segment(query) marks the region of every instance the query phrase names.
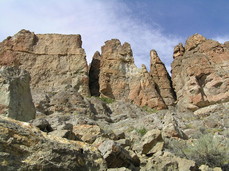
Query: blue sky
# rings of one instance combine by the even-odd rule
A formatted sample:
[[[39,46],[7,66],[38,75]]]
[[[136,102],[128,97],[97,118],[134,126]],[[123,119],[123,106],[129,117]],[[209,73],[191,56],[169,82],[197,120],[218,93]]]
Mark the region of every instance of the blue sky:
[[[173,48],[180,42],[184,43],[187,38],[195,33],[199,33],[210,39],[215,39],[221,42],[229,40],[229,0],[135,0],[0,0],[0,41],[4,40],[7,36],[11,36],[23,29],[27,29],[36,33],[51,33],[74,34],[82,34],[83,46],[86,52],[89,63],[95,51],[99,50],[106,40],[114,38],[120,39],[122,43],[127,42],[131,44],[133,51],[136,65],[139,66],[143,63],[149,66],[149,50],[155,49],[169,70],[172,59]]]

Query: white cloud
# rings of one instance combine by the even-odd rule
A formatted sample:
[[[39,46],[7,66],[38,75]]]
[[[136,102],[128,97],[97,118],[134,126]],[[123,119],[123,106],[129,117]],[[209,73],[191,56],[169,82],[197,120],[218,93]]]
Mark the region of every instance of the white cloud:
[[[219,41],[217,42],[223,43],[227,41],[229,41],[229,35],[226,35],[222,36],[218,36],[212,39],[217,41]]]
[[[153,26],[138,20],[129,15],[128,11],[131,10],[125,4],[120,1],[90,0],[53,0],[45,1],[35,0],[31,1],[25,0],[2,0],[0,3],[0,16],[2,17],[0,20],[0,40],[14,34],[23,28],[38,33],[52,33],[75,34],[82,34],[83,46],[84,47],[88,57],[89,62],[95,51],[99,50],[106,40],[117,38],[124,42],[129,42],[132,47],[135,59],[135,63],[139,66],[143,63],[149,66],[149,53],[151,49],[155,49],[168,68],[169,68],[172,58],[173,47],[181,41],[181,38],[165,35],[162,32],[160,27],[155,22]]]

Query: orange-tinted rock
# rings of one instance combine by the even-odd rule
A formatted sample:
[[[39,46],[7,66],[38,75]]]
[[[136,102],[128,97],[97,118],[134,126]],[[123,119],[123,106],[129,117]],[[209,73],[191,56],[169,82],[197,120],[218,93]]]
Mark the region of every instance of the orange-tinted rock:
[[[151,58],[150,65],[150,73],[153,78],[154,81],[156,86],[156,89],[163,99],[166,105],[169,106],[173,105],[176,98],[175,95],[174,91],[172,87],[172,84],[170,75],[168,73],[164,64],[160,59],[156,51],[155,50],[151,50],[150,55],[150,60]]]
[[[22,30],[12,37],[8,37],[7,39],[0,43],[0,65],[18,65],[22,68],[28,70],[32,78],[31,83],[31,87],[33,91],[35,90],[41,92],[51,92],[66,88],[67,87],[72,87],[76,90],[83,95],[90,95],[88,85],[89,80],[88,77],[88,68],[86,60],[86,56],[84,50],[81,46],[82,45],[81,36],[79,35],[72,35],[50,34],[35,34],[26,30]]]
[[[172,64],[172,77],[173,85],[175,89],[177,97],[178,103],[178,107],[182,110],[189,109],[193,111],[199,108],[212,104],[229,100],[229,74],[228,70],[229,66],[229,48],[225,45],[218,43],[217,41],[209,40],[198,34],[195,34],[189,38],[186,42],[184,54],[180,56],[175,58]],[[175,53],[177,53],[176,48],[175,49]]]
[[[162,99],[155,89],[155,85],[152,78],[146,69],[146,68],[143,64],[142,69],[138,69],[135,65],[133,56],[131,48],[129,44],[125,43],[121,45],[120,41],[116,39],[111,40],[106,42],[102,49],[99,80],[100,90],[101,96],[103,96],[119,100],[131,101],[136,104],[142,106],[148,106],[152,108],[157,108],[159,109],[166,108],[166,106]]]

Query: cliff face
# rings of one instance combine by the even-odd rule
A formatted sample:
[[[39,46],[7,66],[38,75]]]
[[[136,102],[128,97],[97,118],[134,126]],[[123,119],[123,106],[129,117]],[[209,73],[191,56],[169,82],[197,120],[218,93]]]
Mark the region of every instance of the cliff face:
[[[155,50],[151,50],[150,53],[150,73],[155,83],[157,91],[158,91],[167,106],[173,106],[176,99],[176,96],[172,86],[171,78],[167,71],[165,66],[163,62],[160,59],[156,51]]]
[[[174,50],[174,60],[172,64],[172,80],[166,69],[155,50],[150,51],[150,73],[144,64],[140,69],[135,66],[131,48],[128,43],[121,44],[119,40],[113,39],[106,42],[102,49],[101,54],[97,51],[88,70],[84,51],[81,47],[81,40],[80,35],[69,35],[49,34],[37,35],[23,29],[13,37],[9,37],[0,44],[0,170],[137,170],[222,170],[218,168],[211,169],[207,165],[212,167],[219,166],[224,170],[228,170],[228,156],[229,101],[229,74],[228,70],[229,60],[229,43],[221,44],[213,40],[209,40],[198,34],[191,36],[187,41],[185,47],[181,44],[177,45]],[[29,86],[30,78],[33,98],[35,102],[36,111],[32,101]],[[112,98],[114,101],[104,98],[92,97],[89,95]],[[214,150],[202,148],[202,144],[210,147]],[[155,110],[150,108],[164,109],[169,106],[168,110]],[[203,136],[204,139],[196,139]],[[17,120],[29,121],[23,122]]]
[[[94,56],[91,66],[90,74],[92,71],[92,69],[100,67],[98,78],[99,90],[100,95],[105,97],[112,98],[118,100],[131,101],[136,104],[142,106],[148,106],[152,108],[159,108],[157,109],[167,108],[163,100],[156,90],[155,88],[155,84],[152,78],[146,69],[147,68],[143,65],[141,69],[140,69],[135,66],[131,48],[129,44],[125,42],[122,46],[118,39],[113,39],[106,42],[104,46],[102,46],[102,50],[101,57]],[[95,61],[100,61],[96,63]]]
[[[12,37],[8,37],[7,39],[0,43],[0,65],[15,65],[28,71],[31,75],[31,86],[32,90],[40,92],[46,92],[57,91],[64,88],[68,87],[72,87],[76,90],[83,95],[89,95],[88,81],[88,71],[85,53],[81,46],[82,45],[81,36],[79,35],[72,35],[50,34],[36,34],[26,30],[22,30]]]
[[[229,66],[229,49],[227,44],[221,44],[216,41],[212,40],[208,40],[200,34],[196,34],[188,38],[184,48],[182,44],[180,44],[174,48],[174,60],[172,64],[172,77],[173,85],[177,94],[178,106],[181,110],[188,109],[194,111],[199,108],[220,102],[229,101],[229,74],[228,70]]]

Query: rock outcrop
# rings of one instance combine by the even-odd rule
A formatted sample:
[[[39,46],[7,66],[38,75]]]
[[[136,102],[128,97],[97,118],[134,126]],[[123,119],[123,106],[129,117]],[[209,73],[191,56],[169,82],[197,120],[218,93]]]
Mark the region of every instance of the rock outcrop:
[[[31,87],[33,94],[41,94],[45,92],[55,92],[61,89],[72,87],[76,90],[82,95],[86,96],[90,95],[88,85],[89,81],[88,74],[88,69],[85,52],[82,48],[82,43],[80,35],[72,35],[50,34],[35,34],[32,32],[26,30],[22,30],[12,37],[8,37],[7,39],[0,43],[0,65],[15,65],[26,70],[30,73],[31,77]],[[37,103],[37,98],[33,100]]]
[[[85,143],[77,141],[72,141],[56,136],[48,135],[42,132],[37,128],[28,123],[18,121],[4,117],[0,116],[0,170],[66,170],[77,170],[79,171],[96,170],[106,171],[106,164],[99,151],[94,148],[89,146]]]
[[[28,72],[24,70],[22,70],[16,67],[12,67],[4,66],[0,68],[0,115],[4,115],[18,120],[24,121],[28,121],[35,118],[35,108],[33,103],[31,94],[30,89],[30,76]]]
[[[100,61],[95,64],[96,65],[100,62],[99,85],[99,89],[100,95],[106,97],[118,100],[130,101],[138,105],[143,106],[148,106],[154,108],[162,109],[167,107],[161,97],[156,90],[154,82],[152,78],[144,65],[139,69],[135,66],[132,51],[130,46],[128,43],[124,43],[122,46],[120,41],[116,39],[113,39],[106,42],[104,46],[102,46],[102,51]],[[92,62],[91,69],[94,69],[94,64]],[[92,61],[98,60],[97,56]]]
[[[175,104],[174,103],[176,99],[175,93],[173,89],[170,75],[168,73],[164,64],[160,59],[156,51],[155,50],[151,50],[150,53],[150,73],[155,83],[156,89],[163,99],[165,103],[167,106],[171,106]]]
[[[186,109],[194,111],[202,107],[221,102],[228,101],[229,99],[229,74],[228,70],[229,66],[229,47],[225,44],[221,44],[218,42],[213,40],[209,40],[202,36],[203,35],[195,34],[193,36],[189,37],[184,48],[181,43],[175,47],[174,52],[174,60],[172,64],[172,76],[173,86],[176,92],[177,98],[177,103],[178,107],[181,111]]]

